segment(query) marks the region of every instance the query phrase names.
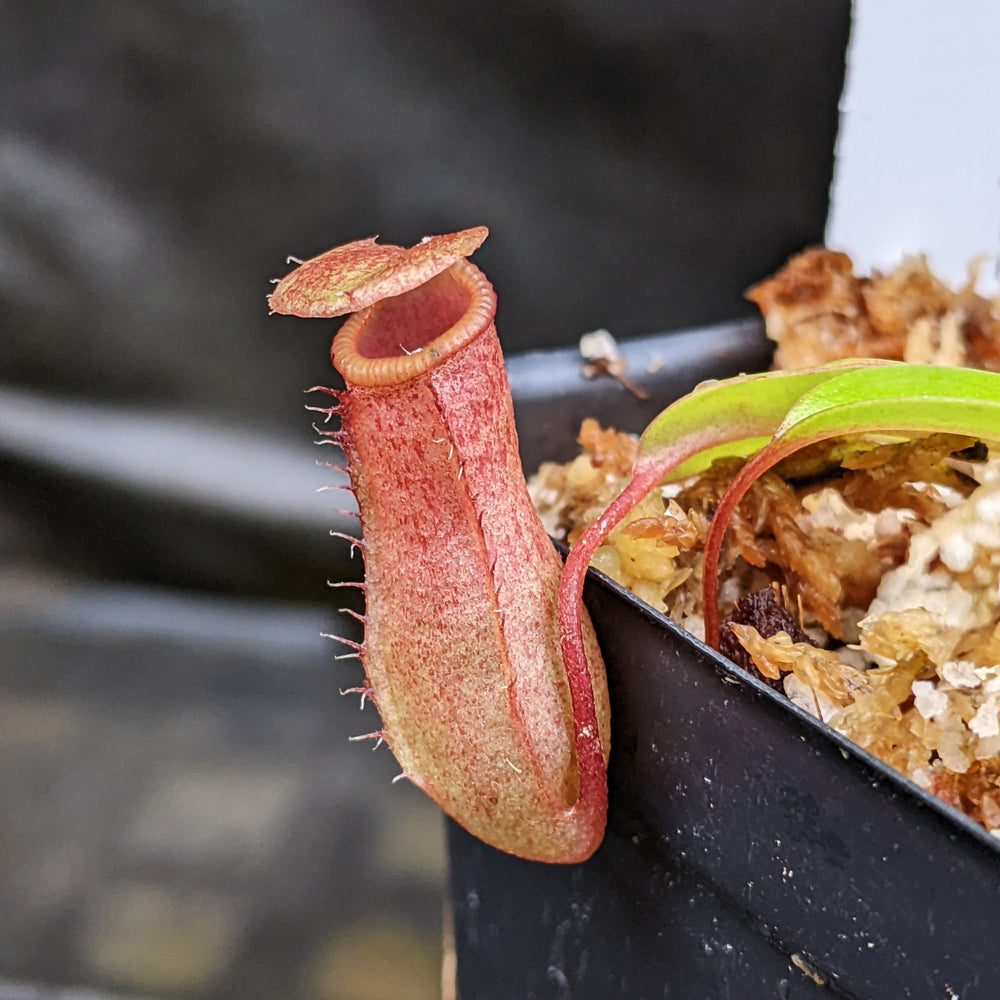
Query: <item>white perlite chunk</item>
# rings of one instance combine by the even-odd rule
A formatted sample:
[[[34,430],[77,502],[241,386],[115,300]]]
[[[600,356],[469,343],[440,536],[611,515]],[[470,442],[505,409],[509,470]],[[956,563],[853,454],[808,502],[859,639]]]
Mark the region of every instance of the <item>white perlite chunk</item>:
[[[911,539],[907,562],[884,576],[866,617],[870,619],[887,612],[921,608],[937,616],[943,628],[968,630],[985,627],[996,620],[1000,598],[997,582],[997,557],[1000,552],[1000,480],[993,480],[976,489],[966,501],[937,519],[931,527]],[[974,568],[977,587],[971,590],[955,577]]]
[[[941,674],[945,681],[957,688],[975,689],[981,685],[981,677],[977,674],[975,663],[968,660],[952,660],[942,665]]]
[[[621,363],[622,357],[616,341],[607,329],[602,328],[582,335],[579,341],[579,350],[581,355],[586,361],[593,362],[602,361],[610,365]]]
[[[921,716],[928,720],[947,714],[949,707],[949,700],[947,694],[943,691],[939,690],[933,681],[913,681],[912,688],[914,699],[914,706]]]
[[[986,738],[1000,735],[1000,697],[993,695],[980,705],[976,713],[969,722],[969,729],[981,738]]]
[[[963,572],[971,567],[976,551],[976,547],[969,538],[962,534],[957,533],[943,540],[940,547],[940,558],[947,568],[953,572]]]

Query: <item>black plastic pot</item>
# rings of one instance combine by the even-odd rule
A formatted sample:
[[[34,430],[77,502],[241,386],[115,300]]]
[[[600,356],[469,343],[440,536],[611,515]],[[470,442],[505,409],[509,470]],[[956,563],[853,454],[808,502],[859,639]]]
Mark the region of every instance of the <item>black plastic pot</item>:
[[[1000,844],[980,828],[871,757],[605,579],[593,573],[585,595],[607,660],[614,714],[607,838],[595,856],[583,865],[564,867],[527,863],[491,850],[451,823],[449,839],[459,994],[463,1000],[652,1000],[660,997],[706,1000],[840,996],[878,1000],[901,997],[982,1000],[1000,998],[1000,962],[996,957],[996,928],[1000,922]],[[573,351],[548,352],[511,359],[510,371],[527,469],[545,458],[569,458],[580,419],[589,414],[621,428],[640,429],[666,402],[704,378],[766,368],[770,354],[757,323],[742,323],[646,339],[628,346],[629,374],[652,394],[643,404],[610,379],[586,383]]]

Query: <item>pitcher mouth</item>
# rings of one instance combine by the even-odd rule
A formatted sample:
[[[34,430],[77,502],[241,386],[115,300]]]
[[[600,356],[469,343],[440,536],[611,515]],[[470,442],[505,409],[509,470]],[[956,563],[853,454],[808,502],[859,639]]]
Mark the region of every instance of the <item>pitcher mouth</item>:
[[[414,289],[384,299],[350,317],[333,340],[331,356],[334,365],[348,384],[373,388],[393,386],[411,381],[431,371],[466,346],[491,325],[495,314],[496,298],[491,284],[477,267],[462,259]]]

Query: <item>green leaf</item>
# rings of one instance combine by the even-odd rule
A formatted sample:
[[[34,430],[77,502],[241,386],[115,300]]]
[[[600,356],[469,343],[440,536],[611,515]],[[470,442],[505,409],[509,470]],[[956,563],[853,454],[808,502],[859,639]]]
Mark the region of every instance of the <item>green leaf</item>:
[[[1000,375],[972,369],[919,365],[894,365],[876,369],[860,369],[847,373],[808,390],[795,402],[774,434],[773,442],[805,439],[818,440],[832,436],[859,433],[925,434],[946,432],[967,435],[987,441],[1000,442]]]
[[[662,411],[644,431],[640,443],[636,468],[656,468],[660,478],[678,479],[707,468],[719,457],[750,455],[763,447],[782,423],[790,409],[805,393],[848,372],[885,368],[893,363],[873,359],[840,362],[816,368],[745,375],[703,384]]]

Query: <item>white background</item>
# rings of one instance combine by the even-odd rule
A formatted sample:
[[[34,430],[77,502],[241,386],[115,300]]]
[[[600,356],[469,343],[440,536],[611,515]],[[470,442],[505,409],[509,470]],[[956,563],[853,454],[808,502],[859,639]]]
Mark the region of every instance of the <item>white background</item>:
[[[964,280],[967,262],[980,253],[992,256],[981,272],[980,291],[997,291],[997,254],[1000,249],[1000,4],[997,0],[965,0],[955,4],[931,0],[855,0],[830,213],[826,237],[829,247],[847,251],[854,259],[857,273],[866,273],[873,267],[890,270],[904,254],[927,252],[933,271],[953,283]]]

